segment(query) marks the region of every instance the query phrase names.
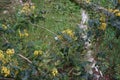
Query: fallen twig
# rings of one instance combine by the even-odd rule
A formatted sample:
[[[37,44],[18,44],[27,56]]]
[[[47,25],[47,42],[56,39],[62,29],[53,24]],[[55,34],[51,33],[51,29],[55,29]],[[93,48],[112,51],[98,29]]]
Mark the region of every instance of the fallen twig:
[[[36,24],[31,24],[33,23],[29,22],[31,25],[39,27],[46,30],[47,31],[55,35],[58,35],[56,33],[44,27],[42,27]]]
[[[31,61],[27,58],[20,54],[17,55],[19,56],[23,59],[30,63],[31,65],[32,63],[32,61]]]

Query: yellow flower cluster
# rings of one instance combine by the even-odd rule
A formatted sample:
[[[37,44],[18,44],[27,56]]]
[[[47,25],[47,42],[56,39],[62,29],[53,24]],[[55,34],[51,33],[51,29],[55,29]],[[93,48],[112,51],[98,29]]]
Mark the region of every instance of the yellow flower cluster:
[[[42,55],[43,53],[43,51],[41,50],[35,50],[34,53],[35,56]]]
[[[120,10],[117,14],[116,12],[116,16],[120,16]]]
[[[72,30],[68,29],[65,30],[61,32],[64,34],[66,34],[73,38],[74,36],[74,34]]]
[[[103,17],[100,17],[100,21],[103,22],[105,22],[106,21],[105,17],[101,16]]]
[[[7,28],[8,27],[4,24],[2,24],[3,29],[6,30]]]
[[[75,34],[72,30],[68,29],[65,29],[67,30],[62,31],[62,34],[66,34],[72,38],[72,39],[76,40],[77,38],[76,36],[75,38]]]
[[[52,71],[52,75],[55,76],[58,74],[58,70],[55,68],[53,68]]]
[[[101,26],[97,29],[104,30],[102,31],[106,30],[106,28],[107,24],[105,23],[101,23]]]
[[[0,59],[1,61],[4,57],[3,52],[4,51],[0,50]]]
[[[21,38],[24,37],[28,37],[29,35],[26,29],[24,29],[22,33],[19,29],[19,35]]]
[[[78,38],[76,37],[75,36],[75,35],[73,31],[69,29],[65,29],[67,30],[62,31],[63,36],[65,34],[72,38],[72,39],[76,40]],[[58,35],[57,38],[61,40],[65,40],[64,39],[62,35]]]
[[[109,11],[113,13],[117,16],[120,16],[120,10],[118,9],[112,10],[114,9],[109,9]]]
[[[7,49],[6,52],[6,54],[11,55],[15,53],[14,49]]]
[[[7,67],[3,66],[2,65],[1,71],[2,75],[3,73],[6,78],[9,74],[10,76],[10,71]]]
[[[105,16],[102,15],[102,17],[100,17],[100,21],[102,22],[99,28],[97,29],[104,30],[102,31],[106,30],[107,25],[106,22]]]
[[[58,35],[57,38],[61,40],[63,40],[63,39],[62,35]]]
[[[21,11],[21,13],[25,13],[24,14],[28,15],[34,11],[35,7],[34,5],[30,5],[29,3],[25,3],[22,8]]]

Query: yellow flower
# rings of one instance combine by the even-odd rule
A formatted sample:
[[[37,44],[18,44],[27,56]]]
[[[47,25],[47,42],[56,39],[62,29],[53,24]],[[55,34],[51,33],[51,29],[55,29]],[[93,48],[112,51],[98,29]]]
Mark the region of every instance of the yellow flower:
[[[3,52],[4,51],[0,50],[0,59],[1,61],[4,57]]]
[[[30,36],[29,35],[26,29],[24,29],[24,36],[26,37]]]
[[[103,30],[103,32],[106,28],[107,24],[106,23],[102,23],[100,27],[97,29]]]
[[[62,40],[64,38],[60,35],[56,36],[58,37],[58,39]]]
[[[115,9],[114,11],[113,9],[113,13],[115,13],[119,12],[119,9]]]
[[[61,32],[64,34],[67,34],[69,36],[73,39],[76,40],[77,38],[75,36],[73,31],[69,29],[67,29]],[[58,38],[62,38],[60,35]]]
[[[23,33],[19,33],[19,36],[22,37],[25,35]]]
[[[6,78],[9,74],[10,76],[10,71],[7,67],[3,66],[2,65],[1,73],[4,74],[4,75]]]
[[[3,24],[2,25],[3,29],[6,30],[7,28],[7,26]]]
[[[39,54],[42,55],[43,53],[43,51],[41,50],[39,50]]]
[[[30,3],[25,3],[22,8],[20,12],[24,14],[28,15],[33,12],[33,11],[35,8],[35,6],[33,5],[28,4]]]
[[[21,32],[19,29],[18,33],[19,31],[19,36],[22,37],[25,35],[22,33]]]
[[[74,35],[73,31],[68,29],[66,32],[70,37],[73,37]]]
[[[38,56],[39,55],[39,51],[35,50],[34,53],[35,56]]]
[[[29,3],[25,3],[22,8],[21,11],[21,13],[28,14],[31,12],[30,5]]]
[[[105,22],[106,18],[105,20],[105,17],[100,17],[100,21],[103,22]]]
[[[55,68],[53,68],[52,71],[52,75],[55,76],[58,74],[58,70]]]
[[[26,29],[24,29],[22,33],[19,29],[18,33],[19,31],[19,35],[22,39],[22,37],[28,37],[29,35]]]
[[[63,33],[72,33],[72,30],[68,29],[67,29],[62,32]]]
[[[6,54],[11,55],[15,53],[14,49],[7,49],[6,52]]]
[[[43,51],[41,50],[35,50],[34,53],[35,56],[42,55]]]
[[[63,34],[67,34],[68,35],[71,37],[75,36],[74,35],[73,31],[69,29],[62,31]]]
[[[120,12],[120,10],[118,9],[112,10],[114,9],[108,9],[108,11],[113,13],[117,16],[119,16]]]
[[[113,9],[108,9],[109,12],[113,12]]]
[[[28,32],[24,33],[24,36],[28,37],[30,35],[27,33]]]
[[[35,10],[35,6],[33,4],[31,7],[32,10]]]
[[[90,0],[86,0],[86,3],[90,3]]]
[[[114,15],[119,16],[120,16],[120,12],[119,12]]]

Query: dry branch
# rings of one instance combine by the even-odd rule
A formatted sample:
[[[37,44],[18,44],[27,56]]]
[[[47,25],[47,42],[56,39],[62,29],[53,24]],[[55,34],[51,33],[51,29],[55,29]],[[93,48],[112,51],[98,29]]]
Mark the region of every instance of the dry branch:
[[[25,60],[29,63],[32,64],[32,61],[31,61],[27,58],[20,54],[18,54],[18,56]]]

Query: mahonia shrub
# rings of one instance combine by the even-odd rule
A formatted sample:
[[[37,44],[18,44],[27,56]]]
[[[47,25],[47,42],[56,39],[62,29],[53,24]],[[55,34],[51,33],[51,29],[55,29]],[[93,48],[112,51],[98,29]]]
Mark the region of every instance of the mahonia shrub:
[[[91,30],[90,30],[94,39],[93,41],[95,42],[96,48],[95,46],[96,57],[97,64],[95,65],[98,65],[100,70],[103,72],[104,78],[105,79],[110,79],[114,80],[115,79],[119,80],[120,79],[119,76],[120,76],[119,72],[118,68],[119,70],[119,63],[120,59],[118,58],[120,50],[119,47],[120,46],[119,43],[120,39],[119,37],[120,33],[119,35],[120,29],[120,14],[119,16],[120,11],[120,7],[118,5],[120,4],[119,0],[113,0],[115,1],[110,1],[112,2],[112,6],[107,6],[107,12],[105,12],[98,14],[97,14],[97,16],[93,17],[93,15],[96,15],[96,14],[97,13],[92,12],[90,12],[94,14],[90,17],[92,17],[89,21],[89,25],[91,28]],[[105,13],[106,14],[102,14],[104,13]]]
[[[21,6],[20,7],[17,11],[19,11],[10,19],[12,20],[1,20],[0,23],[0,37],[1,35],[0,42],[1,42],[0,45],[1,45],[0,48],[0,79],[7,78],[13,78],[19,80],[23,79],[22,80],[30,78],[32,78],[32,76],[34,80],[34,74],[35,75],[39,74],[38,71],[37,65],[35,64],[36,62],[41,56],[41,55],[45,52],[40,49],[36,48],[35,47],[32,41],[27,40],[27,39],[30,35],[30,31],[32,30],[30,23],[33,24],[37,23],[39,20],[43,19],[42,16],[42,15],[39,10],[35,8],[35,5],[32,5],[28,3],[26,3]],[[29,59],[33,59],[33,62],[29,60]],[[28,64],[26,64],[27,62],[28,60]],[[25,60],[28,59],[27,61]],[[26,58],[27,57],[29,58]]]
[[[77,78],[77,79],[81,78],[80,75],[84,75],[84,68],[85,64],[84,61],[81,61],[82,57],[83,54],[81,53],[83,45],[83,41],[80,38],[80,36],[79,29],[76,29],[76,31],[70,30],[72,29],[67,29],[59,32],[57,36],[56,35],[57,40],[53,41],[55,45],[50,47],[48,50],[44,44],[41,44],[41,47],[37,46],[37,45],[35,42],[28,39],[32,34],[31,35],[31,31],[35,31],[39,21],[44,21],[44,17],[42,15],[43,12],[35,7],[35,5],[32,5],[28,3],[26,3],[19,7],[17,14],[13,16],[12,20],[1,20],[0,27],[0,36],[1,34],[0,42],[2,42],[0,47],[0,79],[8,78],[20,80],[26,80],[30,79],[37,80],[41,80],[46,79],[44,80],[51,79],[49,80],[56,79],[72,79]],[[79,54],[80,56],[81,54],[81,60],[80,58]]]
[[[77,26],[75,30],[70,29],[66,29],[57,33],[58,34],[54,34],[55,38],[55,40],[49,46],[41,43],[40,46],[37,46],[37,42],[30,40],[29,38],[32,34],[30,33],[35,31],[39,25],[40,24],[36,24],[40,21],[45,21],[45,19],[43,15],[44,11],[43,12],[37,8],[35,4],[32,4],[26,3],[19,7],[19,8],[17,13],[13,16],[12,20],[1,20],[0,23],[0,37],[1,35],[0,42],[0,79],[7,78],[9,78],[17,80],[49,80],[75,80],[73,79],[80,80],[86,80],[90,79],[92,80],[92,76],[91,75],[86,73],[85,66],[90,63],[86,61],[85,62],[83,58],[86,52],[84,52],[84,40],[82,40],[81,35],[82,35],[82,31]],[[119,33],[120,25],[120,13],[119,6],[116,4],[120,4],[119,0],[116,3],[115,0],[111,10],[108,7],[108,12],[109,12],[107,16],[101,13],[99,14],[90,11],[90,19],[88,23],[88,24],[90,28],[88,32],[87,36],[92,37],[92,43],[96,45],[91,48],[95,51],[95,58],[99,67],[99,69],[103,72],[105,79],[108,78],[113,80],[117,79],[118,80],[120,79],[120,67],[119,62],[120,42],[119,44],[120,38],[119,39],[120,31]],[[61,5],[55,7],[55,10],[59,9],[59,7],[63,7]],[[90,1],[91,0],[86,0],[89,5]]]

